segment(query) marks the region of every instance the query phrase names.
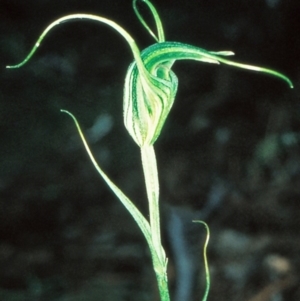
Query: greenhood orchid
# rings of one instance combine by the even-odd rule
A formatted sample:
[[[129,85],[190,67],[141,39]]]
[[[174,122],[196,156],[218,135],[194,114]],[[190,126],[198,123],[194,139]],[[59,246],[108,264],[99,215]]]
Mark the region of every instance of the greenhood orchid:
[[[293,85],[287,76],[276,71],[261,67],[238,63],[224,58],[235,54],[231,51],[218,51],[220,52],[209,51],[190,45],[177,42],[165,41],[164,33],[161,21],[155,8],[149,0],[140,0],[148,6],[155,20],[157,31],[157,35],[151,30],[139,12],[137,6],[137,0],[133,0],[133,7],[137,16],[143,25],[157,42],[141,52],[132,37],[121,27],[113,21],[103,17],[87,14],[76,14],[63,17],[50,24],[44,31],[27,57],[20,64],[12,66],[7,66],[7,68],[18,68],[25,64],[35,52],[46,35],[53,27],[69,20],[78,19],[94,20],[109,25],[121,34],[125,39],[130,47],[134,57],[134,62],[129,66],[125,80],[123,105],[125,126],[131,136],[139,146],[148,145],[153,145],[160,133],[172,106],[176,95],[178,84],[178,79],[171,69],[176,60],[191,60],[217,64],[222,63],[236,67],[270,74],[280,78],[285,81],[292,89]]]
[[[289,78],[279,72],[264,68],[235,62],[226,58],[235,54],[231,51],[209,51],[190,45],[178,42],[166,41],[161,20],[153,4],[148,0],[133,0],[133,8],[139,20],[156,42],[141,52],[131,35],[115,22],[104,17],[88,14],[74,14],[63,17],[53,22],[45,29],[28,55],[21,63],[6,68],[17,68],[23,66],[33,55],[49,31],[55,26],[67,21],[76,19],[97,21],[113,28],[126,40],[132,52],[134,59],[127,71],[124,88],[123,109],[125,126],[130,135],[136,143],[140,147],[149,207],[149,221],[145,218],[132,202],[108,177],[95,160],[76,119],[69,111],[62,110],[73,118],[85,147],[92,162],[96,169],[112,190],[131,214],[139,226],[145,237],[149,246],[160,294],[162,301],[170,301],[167,283],[167,259],[161,243],[160,230],[159,199],[159,189],[156,159],[153,145],[158,138],[173,104],[177,92],[178,80],[171,68],[177,60],[192,60],[207,63],[218,64],[222,63],[236,67],[270,74],[283,80],[293,89],[293,85]],[[142,2],[148,7],[154,19],[156,27],[156,35],[150,28],[140,13],[137,6],[138,1]],[[207,299],[209,284],[209,274],[206,256],[206,250],[209,234],[209,230],[206,223],[199,221],[205,225],[208,234],[204,250],[204,258],[207,283],[207,287],[203,300]]]

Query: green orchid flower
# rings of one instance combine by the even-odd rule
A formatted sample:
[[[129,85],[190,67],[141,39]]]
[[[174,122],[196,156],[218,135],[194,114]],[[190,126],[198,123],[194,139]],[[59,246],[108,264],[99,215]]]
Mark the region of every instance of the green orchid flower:
[[[235,67],[266,73],[282,79],[293,89],[293,85],[288,77],[274,70],[235,62],[225,58],[235,54],[231,51],[209,51],[190,45],[178,42],[166,41],[161,20],[157,11],[149,0],[141,0],[149,9],[155,21],[157,35],[153,32],[139,12],[137,5],[137,0],[133,0],[133,8],[139,20],[156,42],[141,52],[131,35],[115,22],[104,17],[88,14],[74,14],[63,17],[53,22],[45,29],[28,55],[21,63],[6,68],[19,68],[29,61],[49,31],[61,23],[75,19],[96,21],[108,25],[117,31],[127,42],[132,52],[134,60],[128,68],[125,80],[123,106],[125,128],[140,148],[149,207],[149,221],[145,218],[130,199],[114,184],[100,167],[92,154],[77,120],[71,113],[65,110],[60,110],[72,116],[87,152],[95,168],[108,185],[134,218],[145,237],[149,247],[156,276],[160,295],[162,301],[170,301],[167,280],[167,260],[164,249],[161,243],[159,204],[159,186],[156,159],[153,145],[158,138],[174,102],[178,86],[178,80],[171,68],[177,60],[192,60],[207,63],[218,64],[222,63]],[[206,290],[202,301],[207,300],[210,282],[206,252],[209,236],[209,229],[205,222],[197,221],[206,227],[207,237],[203,251],[206,277]]]
[[[218,64],[222,63],[236,67],[266,73],[278,77],[287,82],[292,89],[293,85],[289,78],[278,72],[270,69],[239,63],[229,60],[223,57],[235,55],[232,51],[221,51],[217,52],[204,50],[205,49],[182,43],[165,41],[163,27],[159,16],[155,8],[149,0],[140,0],[148,6],[153,15],[157,30],[157,37],[153,32],[140,14],[137,7],[137,0],[133,0],[133,7],[136,14],[142,24],[157,42],[141,52],[132,37],[121,27],[113,21],[103,17],[87,14],[76,14],[63,17],[55,21],[46,28],[29,54],[20,64],[13,66],[7,66],[7,68],[17,68],[23,66],[32,56],[48,32],[55,26],[72,19],[84,19],[97,21],[109,25],[121,34],[125,39],[130,47],[134,57],[134,62],[129,66],[125,80],[123,105],[125,126],[131,136],[140,147],[146,145],[153,145],[159,136],[167,117],[174,102],[178,85],[178,79],[171,69],[176,60],[192,60],[201,62]]]

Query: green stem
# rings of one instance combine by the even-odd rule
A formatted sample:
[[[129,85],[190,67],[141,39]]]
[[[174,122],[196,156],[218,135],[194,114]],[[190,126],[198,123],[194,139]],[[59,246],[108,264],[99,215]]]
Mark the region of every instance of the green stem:
[[[167,274],[165,270],[165,273],[161,275],[156,274],[160,296],[161,301],[170,301],[169,291],[168,287]]]
[[[147,195],[149,204],[150,226],[151,236],[153,245],[157,256],[152,256],[153,265],[157,280],[161,301],[170,301],[168,286],[166,268],[167,270],[167,261],[164,250],[161,243],[160,215],[159,210],[159,187],[157,166],[155,153],[154,148],[152,145],[141,146],[141,153],[142,163],[144,174],[146,186]]]
[[[161,264],[163,264],[165,260],[163,249],[161,245],[160,223],[159,204],[159,190],[158,175],[156,159],[154,150],[153,145],[141,146],[141,154],[143,170],[145,179],[147,195],[148,199],[149,207],[150,223],[152,239],[153,244],[156,251]]]

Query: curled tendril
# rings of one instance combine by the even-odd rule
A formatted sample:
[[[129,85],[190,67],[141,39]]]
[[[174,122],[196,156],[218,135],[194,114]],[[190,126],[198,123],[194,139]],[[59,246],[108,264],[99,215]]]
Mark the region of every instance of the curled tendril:
[[[206,230],[206,237],[203,248],[203,256],[205,272],[206,282],[206,287],[202,301],[206,301],[207,300],[210,288],[210,275],[208,262],[207,255],[207,249],[210,237],[210,232],[209,227],[206,223],[206,222],[199,220],[195,220],[193,222],[195,223],[199,223],[203,224]]]

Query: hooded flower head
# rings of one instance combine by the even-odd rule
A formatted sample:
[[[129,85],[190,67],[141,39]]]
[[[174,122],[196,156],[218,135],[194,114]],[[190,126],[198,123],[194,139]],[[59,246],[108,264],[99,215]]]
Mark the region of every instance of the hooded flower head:
[[[87,14],[76,14],[63,17],[50,24],[44,31],[29,54],[20,64],[12,66],[7,66],[7,68],[17,68],[25,64],[32,56],[48,32],[54,27],[66,21],[77,19],[81,19],[92,20],[106,24],[113,28],[123,36],[129,45],[135,59],[128,69],[125,80],[123,106],[125,127],[135,142],[141,147],[147,145],[153,145],[159,136],[172,106],[176,95],[178,84],[178,80],[171,68],[176,60],[192,60],[218,64],[222,63],[240,68],[267,73],[280,78],[287,82],[292,89],[292,82],[284,75],[276,71],[264,68],[234,62],[223,57],[235,54],[230,51],[221,51],[217,52],[209,51],[190,45],[177,42],[166,42],[162,25],[160,18],[155,8],[149,0],[139,0],[147,5],[152,14],[156,25],[157,35],[151,30],[139,12],[137,5],[137,0],[133,0],[133,7],[136,14],[141,23],[157,42],[141,52],[140,51],[131,35],[114,21],[98,16]]]

